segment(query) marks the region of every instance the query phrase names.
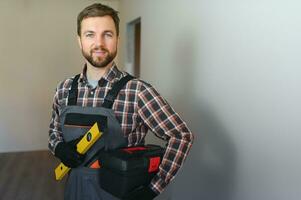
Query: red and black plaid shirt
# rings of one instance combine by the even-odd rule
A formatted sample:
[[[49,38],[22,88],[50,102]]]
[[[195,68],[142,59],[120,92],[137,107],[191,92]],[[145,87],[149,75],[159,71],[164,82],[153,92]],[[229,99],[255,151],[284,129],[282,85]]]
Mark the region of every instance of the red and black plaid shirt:
[[[143,143],[148,130],[149,129],[157,136],[168,142],[167,148],[158,172],[151,182],[152,189],[157,193],[161,193],[166,186],[175,176],[177,172],[182,165],[191,147],[193,139],[193,135],[185,123],[166,101],[151,85],[138,79],[133,79],[120,91],[114,103],[112,108],[118,121],[120,122],[123,134],[128,138],[128,146],[134,146]],[[77,105],[85,107],[98,107],[102,105],[105,96],[115,82],[119,80],[128,73],[119,71],[115,64],[100,80],[98,86],[94,89],[89,85],[86,76],[86,66],[79,77]],[[60,119],[61,105],[67,105],[68,93],[72,83],[73,78],[69,78],[59,83],[53,100],[52,115],[49,133],[49,148],[53,154],[57,144],[63,140]]]

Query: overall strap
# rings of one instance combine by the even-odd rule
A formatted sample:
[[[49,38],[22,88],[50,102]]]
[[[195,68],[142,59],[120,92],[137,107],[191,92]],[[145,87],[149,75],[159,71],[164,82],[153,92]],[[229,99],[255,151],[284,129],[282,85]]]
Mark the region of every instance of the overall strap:
[[[128,74],[122,78],[117,82],[114,84],[112,88],[105,97],[102,106],[103,107],[111,109],[116,98],[119,92],[127,83],[129,81],[134,78],[134,77]]]
[[[75,105],[77,104],[78,88],[78,80],[80,76],[80,74],[77,74],[74,78],[72,83],[71,88],[69,91],[68,102],[68,106]]]

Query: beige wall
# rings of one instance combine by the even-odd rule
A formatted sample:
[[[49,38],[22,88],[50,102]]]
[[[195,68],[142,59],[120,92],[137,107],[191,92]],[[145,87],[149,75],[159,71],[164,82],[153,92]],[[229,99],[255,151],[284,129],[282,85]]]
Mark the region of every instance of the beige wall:
[[[21,1],[17,0],[0,0],[0,63],[1,61],[0,74],[1,95],[0,102],[0,152],[15,151],[26,151],[47,148],[48,130],[50,118],[50,111],[52,100],[56,85],[61,80],[80,72],[83,62],[77,43],[76,36],[76,18],[78,13],[86,6],[94,2],[103,2],[110,5],[118,10],[118,1],[67,0],[62,1],[58,0],[25,0]]]

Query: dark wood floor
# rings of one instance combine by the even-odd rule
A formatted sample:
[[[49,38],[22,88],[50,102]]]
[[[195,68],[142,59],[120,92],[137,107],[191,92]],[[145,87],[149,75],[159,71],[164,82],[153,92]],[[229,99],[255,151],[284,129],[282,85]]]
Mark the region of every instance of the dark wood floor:
[[[5,153],[0,153],[0,200],[63,200],[63,195],[64,185],[66,178],[62,181],[59,182],[55,180],[54,175],[54,168],[58,165],[59,161],[48,151],[37,151],[33,152]]]

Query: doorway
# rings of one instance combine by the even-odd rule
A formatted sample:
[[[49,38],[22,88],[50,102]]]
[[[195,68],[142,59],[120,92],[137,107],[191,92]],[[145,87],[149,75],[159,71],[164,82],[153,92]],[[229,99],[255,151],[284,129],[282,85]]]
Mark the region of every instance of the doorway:
[[[127,52],[126,71],[128,71],[128,72],[136,77],[140,77],[140,71],[141,51],[141,19],[140,17],[132,21],[127,24]]]

